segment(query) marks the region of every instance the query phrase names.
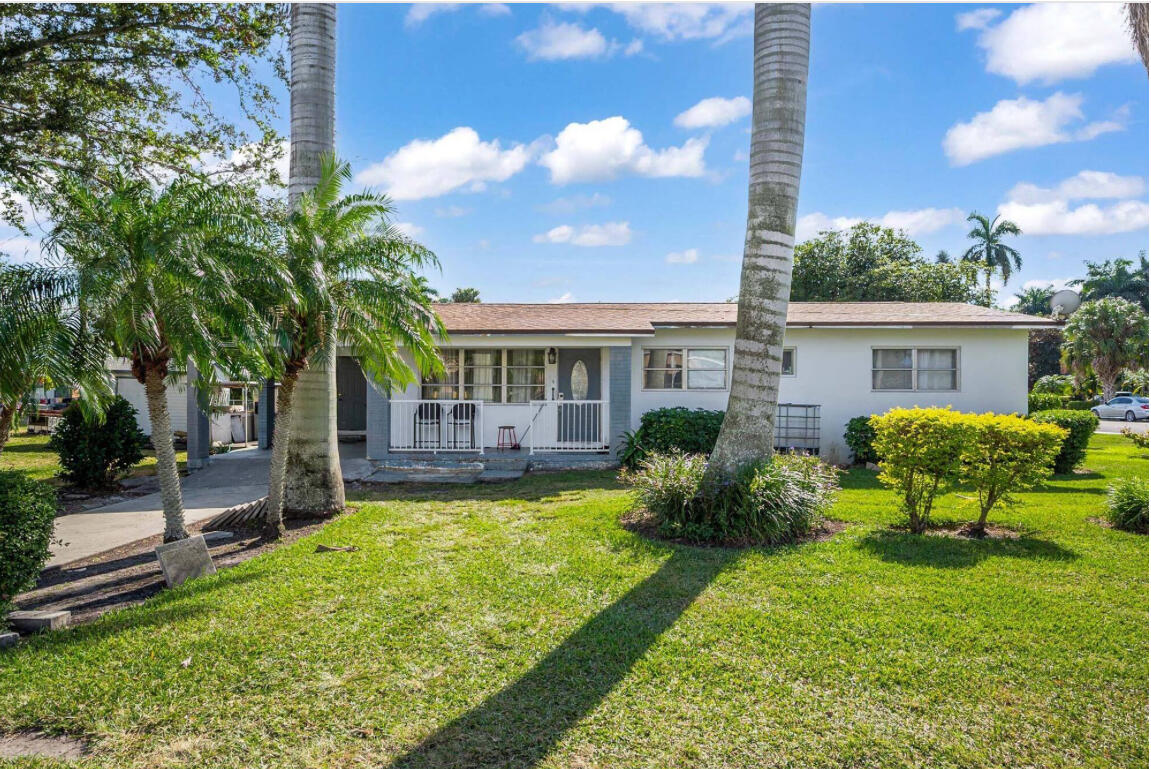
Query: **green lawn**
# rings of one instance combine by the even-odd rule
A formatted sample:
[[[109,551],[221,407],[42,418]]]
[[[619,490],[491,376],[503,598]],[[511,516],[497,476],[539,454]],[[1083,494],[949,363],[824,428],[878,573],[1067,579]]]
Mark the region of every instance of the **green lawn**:
[[[30,476],[38,480],[53,480],[61,470],[57,454],[48,449],[48,436],[22,433],[12,436],[0,454],[0,470],[16,469],[28,472]],[[145,451],[145,458],[132,469],[131,476],[141,476],[154,475],[156,459],[153,451],[149,449]],[[178,466],[183,469],[186,463],[186,451],[177,451]]]
[[[647,541],[617,525],[628,499],[608,472],[530,477],[513,485],[400,491],[361,504],[315,536],[71,632],[40,638],[0,655],[0,729],[41,728],[91,735],[96,750],[88,764],[112,767],[972,767],[1147,766],[1148,539],[1098,526],[1107,479],[1148,472],[1147,457],[1118,436],[1094,436],[1085,474],[1057,479],[999,520],[1023,532],[1019,540],[973,541],[892,533],[893,499],[866,470],[849,472],[834,516],[852,524],[831,540],[792,548],[739,551],[678,547]],[[316,542],[359,545],[355,553],[314,553]],[[943,515],[965,517],[954,496],[943,505]]]

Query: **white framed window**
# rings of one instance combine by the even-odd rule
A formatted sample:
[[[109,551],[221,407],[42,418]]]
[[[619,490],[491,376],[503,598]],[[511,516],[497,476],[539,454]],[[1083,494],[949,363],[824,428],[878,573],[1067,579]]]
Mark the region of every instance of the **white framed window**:
[[[796,376],[796,348],[792,347],[785,347],[782,352],[781,371],[781,376]]]
[[[531,400],[542,400],[545,396],[545,350],[532,348],[459,348],[441,350],[440,354],[444,365],[444,372],[438,376],[424,375],[421,385],[421,398],[432,400],[471,400],[492,403],[526,403]]]
[[[642,390],[722,390],[727,388],[728,364],[728,348],[692,347],[688,348],[644,348],[643,353]]]
[[[872,389],[878,391],[934,391],[939,392],[956,391],[960,388],[958,370],[959,348],[908,348],[872,348]]]

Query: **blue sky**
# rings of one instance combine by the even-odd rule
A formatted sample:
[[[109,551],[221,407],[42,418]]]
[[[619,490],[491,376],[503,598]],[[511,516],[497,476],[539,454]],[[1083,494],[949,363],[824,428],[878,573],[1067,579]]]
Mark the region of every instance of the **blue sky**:
[[[486,301],[722,300],[736,293],[745,219],[751,59],[750,5],[683,5],[671,6],[415,6],[341,5],[338,31],[337,144],[359,181],[395,197],[399,221],[440,256],[444,272],[432,278],[436,287],[476,286]],[[1081,275],[1083,260],[1133,256],[1148,243],[1148,79],[1120,24],[1119,6],[821,5],[814,7],[805,158],[800,199],[800,236],[866,218],[906,228],[928,253],[964,251],[967,211],[1005,212],[1020,224],[1024,270],[1006,286],[1009,292],[1030,281],[1057,281]]]

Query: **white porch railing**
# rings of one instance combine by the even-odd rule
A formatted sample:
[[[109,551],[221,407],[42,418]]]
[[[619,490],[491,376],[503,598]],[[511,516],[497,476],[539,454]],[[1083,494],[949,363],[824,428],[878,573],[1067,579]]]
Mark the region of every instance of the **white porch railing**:
[[[532,425],[528,434],[530,452],[602,451],[607,449],[610,442],[608,435],[608,401],[589,401],[560,400],[556,401],[531,401]]]
[[[484,418],[484,403],[480,401],[446,400],[391,400],[389,404],[390,412],[390,447],[392,451],[445,452],[483,452]]]

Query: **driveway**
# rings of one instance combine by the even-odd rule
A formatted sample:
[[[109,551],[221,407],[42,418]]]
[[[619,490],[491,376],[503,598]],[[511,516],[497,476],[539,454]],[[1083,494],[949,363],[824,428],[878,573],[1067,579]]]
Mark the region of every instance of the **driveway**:
[[[163,532],[162,503],[159,492],[80,513],[62,516],[56,519],[55,535],[62,543],[53,543],[49,566],[58,566]],[[251,448],[214,456],[208,467],[181,479],[186,523],[193,523],[212,517],[227,508],[259,499],[267,494],[267,481],[271,451]]]
[[[1101,433],[1119,434],[1125,428],[1129,428],[1134,432],[1147,434],[1148,430],[1148,421],[1127,422],[1123,420],[1109,419],[1101,419],[1096,432]]]

